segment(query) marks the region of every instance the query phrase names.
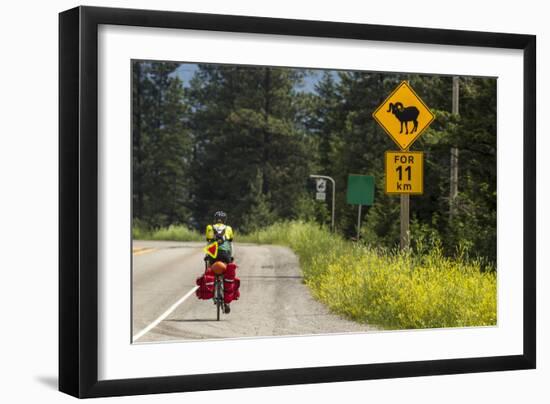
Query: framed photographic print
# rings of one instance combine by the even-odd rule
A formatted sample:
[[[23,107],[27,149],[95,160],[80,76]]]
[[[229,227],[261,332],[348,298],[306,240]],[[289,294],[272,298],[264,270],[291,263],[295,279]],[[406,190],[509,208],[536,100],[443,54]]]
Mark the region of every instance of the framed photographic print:
[[[80,7],[60,13],[60,257],[59,390],[81,398],[522,369],[535,368],[535,98],[536,37],[525,35],[157,11]]]

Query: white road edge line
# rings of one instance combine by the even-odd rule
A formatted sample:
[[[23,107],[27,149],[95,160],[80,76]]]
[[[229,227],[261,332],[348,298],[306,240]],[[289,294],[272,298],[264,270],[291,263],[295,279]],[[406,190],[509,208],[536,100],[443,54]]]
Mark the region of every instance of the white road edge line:
[[[193,288],[169,308],[160,316],[154,321],[145,328],[136,334],[133,338],[133,342],[135,342],[144,335],[148,332],[154,328],[167,317],[181,304],[199,288],[199,286],[196,286]]]

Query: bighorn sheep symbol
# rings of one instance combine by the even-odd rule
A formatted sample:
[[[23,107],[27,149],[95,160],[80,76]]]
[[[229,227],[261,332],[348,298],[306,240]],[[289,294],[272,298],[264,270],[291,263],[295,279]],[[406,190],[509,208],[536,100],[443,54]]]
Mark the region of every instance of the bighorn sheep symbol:
[[[406,134],[409,134],[408,129],[408,122],[412,121],[415,124],[411,132],[412,133],[416,132],[418,125],[417,119],[419,114],[419,110],[414,106],[407,107],[405,108],[401,102],[396,102],[395,104],[391,103],[389,104],[389,108],[387,112],[393,113],[400,122],[401,125],[400,130],[400,135],[403,131],[403,123],[405,126]]]

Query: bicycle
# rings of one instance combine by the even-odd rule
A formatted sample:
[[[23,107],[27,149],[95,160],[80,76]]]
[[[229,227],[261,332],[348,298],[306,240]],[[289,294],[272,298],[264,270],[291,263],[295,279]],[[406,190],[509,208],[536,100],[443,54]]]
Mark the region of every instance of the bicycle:
[[[216,318],[219,322],[221,312],[227,313],[226,311],[224,299],[224,289],[223,282],[224,278],[223,273],[215,273],[214,286],[214,290],[213,301],[216,307],[216,311],[217,313]],[[208,268],[208,264],[206,260],[205,261],[206,270]]]

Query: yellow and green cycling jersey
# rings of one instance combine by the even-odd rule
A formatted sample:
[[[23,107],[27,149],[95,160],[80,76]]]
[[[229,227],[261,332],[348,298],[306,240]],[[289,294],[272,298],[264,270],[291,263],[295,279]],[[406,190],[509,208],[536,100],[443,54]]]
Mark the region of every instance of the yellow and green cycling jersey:
[[[234,235],[232,227],[221,223],[216,224],[206,226],[206,239],[208,243],[215,241],[219,242],[218,246],[219,250],[228,252],[232,256],[232,243]]]

